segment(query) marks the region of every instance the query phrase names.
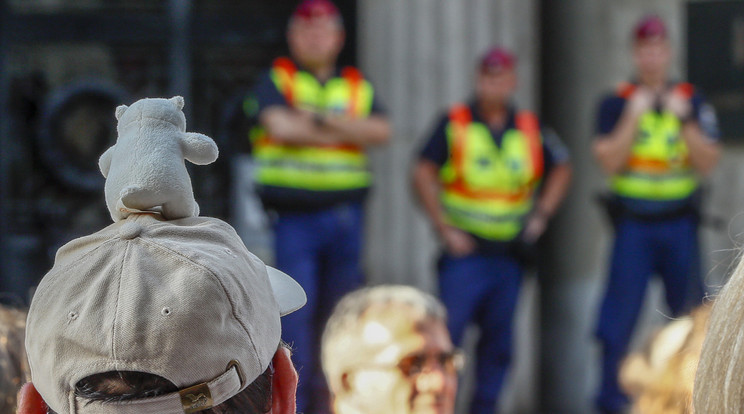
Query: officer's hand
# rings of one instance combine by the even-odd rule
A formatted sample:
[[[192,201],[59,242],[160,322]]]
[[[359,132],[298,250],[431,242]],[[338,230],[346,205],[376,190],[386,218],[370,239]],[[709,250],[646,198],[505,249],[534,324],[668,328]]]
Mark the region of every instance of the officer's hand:
[[[667,93],[664,98],[663,103],[664,109],[670,111],[676,115],[679,119],[684,120],[689,118],[692,108],[690,101],[684,96],[678,92],[673,91]]]
[[[642,114],[652,109],[656,96],[652,91],[645,87],[640,86],[634,92],[629,99],[628,104],[628,109],[633,114],[637,116]]]
[[[441,234],[447,252],[453,256],[460,257],[468,255],[474,252],[476,248],[476,241],[472,236],[465,232],[454,227],[446,226]]]
[[[526,243],[531,244],[535,244],[545,231],[547,227],[548,222],[548,218],[543,214],[536,213],[531,215],[527,221],[523,233],[523,239]]]

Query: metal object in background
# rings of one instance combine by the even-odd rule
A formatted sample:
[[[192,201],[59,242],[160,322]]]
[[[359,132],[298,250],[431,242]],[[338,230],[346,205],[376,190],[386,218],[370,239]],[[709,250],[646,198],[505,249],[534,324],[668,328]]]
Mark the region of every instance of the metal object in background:
[[[43,165],[50,175],[56,178],[60,184],[75,192],[85,192],[100,195],[104,184],[104,179],[98,168],[98,157],[116,141],[116,121],[112,114],[116,106],[129,101],[128,94],[119,86],[96,80],[82,80],[55,91],[46,101],[42,111],[39,132],[37,136],[37,146]]]
[[[30,290],[49,266],[57,248],[69,239],[102,228],[109,220],[101,202],[104,180],[97,166],[98,156],[116,141],[116,121],[112,114],[116,106],[129,98],[120,87],[96,80],[83,80],[58,89],[35,102],[32,94],[41,94],[43,87],[27,80],[16,87],[24,90],[14,92],[15,115],[19,118],[14,129],[13,162],[3,179],[11,181],[9,202],[3,212],[12,219],[3,235],[0,287],[0,302],[16,304],[28,303]]]

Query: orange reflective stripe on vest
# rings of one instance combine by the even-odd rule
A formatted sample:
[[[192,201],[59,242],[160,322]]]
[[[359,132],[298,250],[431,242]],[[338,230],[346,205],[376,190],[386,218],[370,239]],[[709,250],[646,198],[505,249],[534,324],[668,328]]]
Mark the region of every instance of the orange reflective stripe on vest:
[[[531,150],[531,152],[533,163],[533,174],[534,180],[538,180],[542,177],[544,169],[544,161],[541,138],[540,137],[540,127],[538,119],[532,112],[526,111],[520,111],[516,117],[516,127],[527,136]]]
[[[660,173],[668,171],[672,169],[673,165],[667,160],[649,159],[636,156],[631,156],[627,163],[628,168],[634,171],[656,173]],[[685,159],[681,166],[687,167],[690,166],[689,159]]]
[[[346,79],[350,86],[351,95],[347,113],[351,117],[358,118],[358,112],[360,96],[360,88],[363,77],[360,71],[353,67],[345,67],[342,71],[342,76]]]
[[[623,82],[618,85],[616,93],[620,97],[626,100],[630,98],[637,89],[637,85],[629,82]]]
[[[618,85],[616,92],[618,96],[623,98],[627,100],[634,94],[638,87],[636,84],[628,82],[623,82]],[[690,83],[682,82],[675,85],[673,89],[674,92],[679,94],[687,99],[691,99],[694,94],[694,86]]]
[[[303,144],[302,146],[308,147],[330,149],[343,153],[361,153],[363,148],[350,144],[315,144],[311,145]],[[264,134],[254,141],[254,146],[263,147],[280,147],[293,146],[291,145],[285,144],[280,141],[265,134]]]
[[[295,76],[297,69],[294,63],[288,58],[284,57],[280,57],[274,60],[273,67],[280,78],[280,84],[282,85],[281,92],[290,106],[294,106],[294,96]]]
[[[467,141],[467,132],[468,126],[472,121],[472,115],[469,108],[464,105],[456,105],[450,112],[450,120],[454,128],[454,142],[452,148],[452,154],[453,166],[456,172],[455,179],[451,185],[458,188],[465,189],[464,177],[465,175],[464,167],[465,162],[464,158]]]
[[[694,93],[694,86],[690,83],[680,83],[675,86],[674,91],[674,92],[678,93],[687,99],[691,99],[693,97]]]

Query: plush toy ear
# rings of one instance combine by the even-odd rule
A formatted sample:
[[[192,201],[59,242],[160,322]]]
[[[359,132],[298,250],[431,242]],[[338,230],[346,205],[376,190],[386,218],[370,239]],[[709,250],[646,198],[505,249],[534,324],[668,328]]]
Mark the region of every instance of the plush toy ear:
[[[183,97],[179,96],[175,96],[169,99],[175,105],[178,110],[182,110],[185,104],[184,99]]]
[[[123,114],[128,108],[128,106],[126,105],[121,105],[116,108],[115,115],[116,119],[119,120]]]

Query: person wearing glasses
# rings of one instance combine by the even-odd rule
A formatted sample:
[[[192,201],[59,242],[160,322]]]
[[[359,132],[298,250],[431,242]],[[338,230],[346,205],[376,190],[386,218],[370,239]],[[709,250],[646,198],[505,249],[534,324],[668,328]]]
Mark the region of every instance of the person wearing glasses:
[[[366,414],[385,413],[452,414],[454,410],[458,370],[462,367],[463,359],[461,353],[453,346],[447,329],[445,308],[437,299],[412,287],[397,285],[384,285],[357,290],[345,296],[334,309],[322,336],[321,353],[322,366],[332,395],[332,411],[337,414]]]

